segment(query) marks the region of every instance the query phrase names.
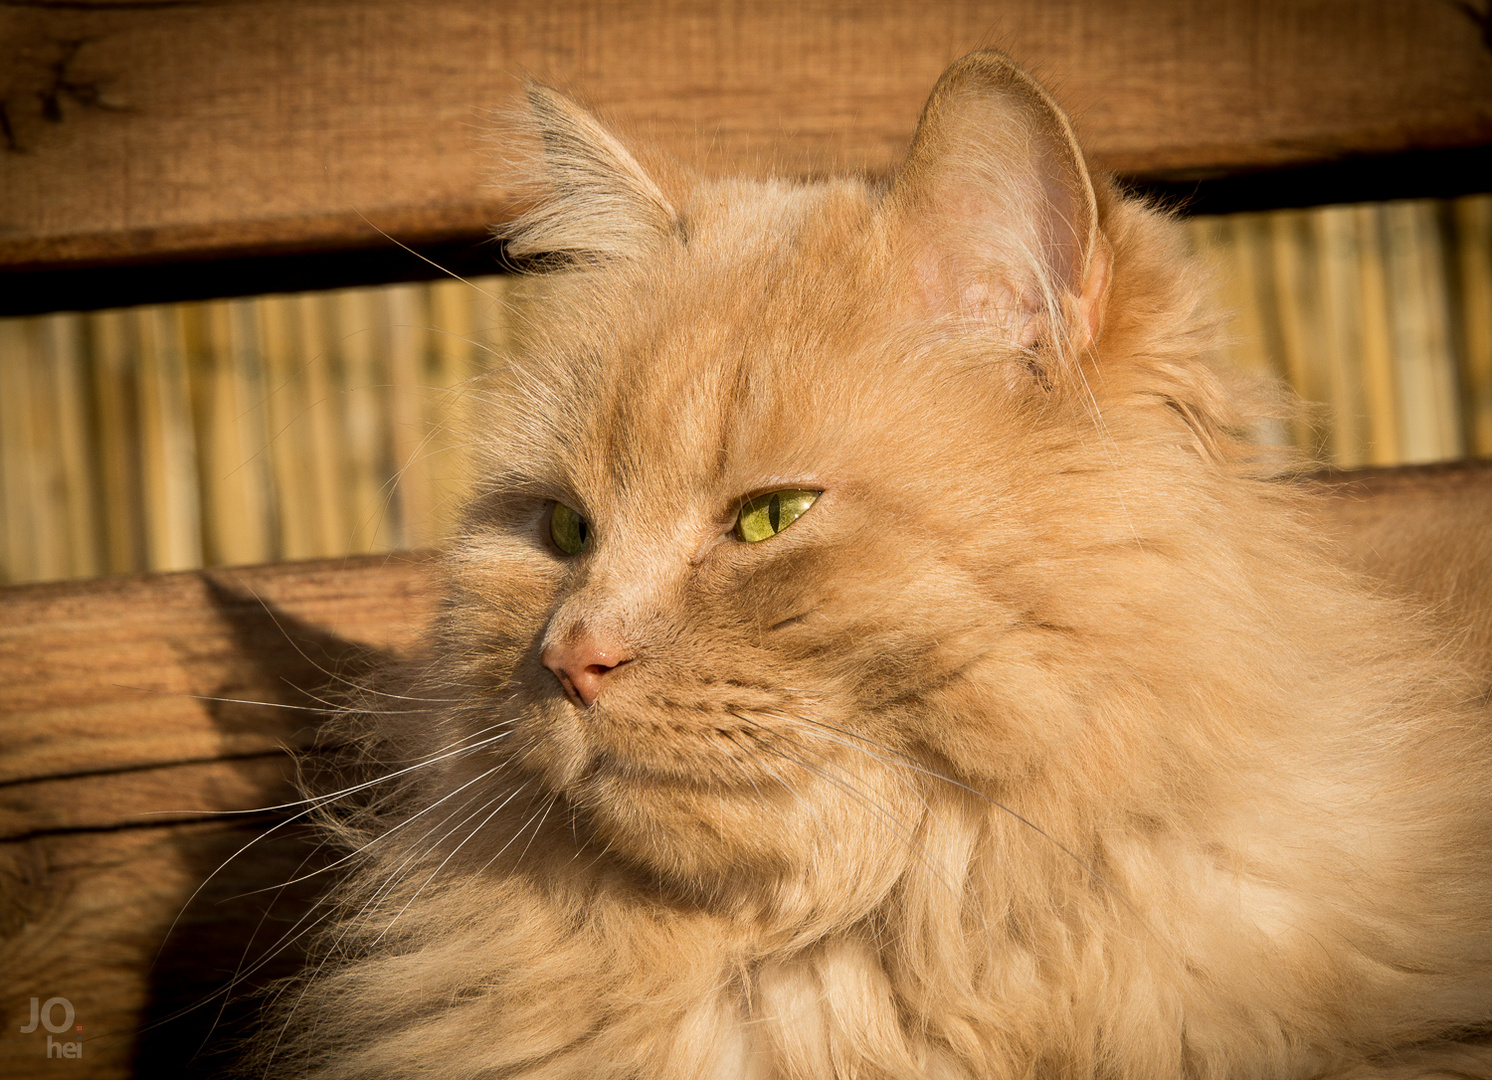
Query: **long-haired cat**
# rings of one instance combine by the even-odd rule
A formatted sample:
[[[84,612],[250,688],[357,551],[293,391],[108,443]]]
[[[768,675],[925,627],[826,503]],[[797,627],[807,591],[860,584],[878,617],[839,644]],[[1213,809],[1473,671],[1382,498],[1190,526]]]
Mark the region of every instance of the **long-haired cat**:
[[[1209,363],[1216,325],[1172,221],[1090,174],[1066,117],[1037,83],[1001,55],[983,51],[955,63],[931,93],[906,162],[888,183],[715,181],[646,169],[590,115],[548,88],[530,89],[539,194],[507,235],[514,254],[549,257],[543,329],[488,394],[478,481],[445,567],[446,600],[423,657],[389,678],[345,724],[365,757],[366,800],[335,819],[348,871],[316,961],[281,997],[261,1051],[271,1070],[318,1077],[695,1078],[1258,1077],[1492,1075],[1492,738],[1483,679],[1429,614],[1354,575],[1308,524],[1306,497],[1247,436],[1268,398]]]

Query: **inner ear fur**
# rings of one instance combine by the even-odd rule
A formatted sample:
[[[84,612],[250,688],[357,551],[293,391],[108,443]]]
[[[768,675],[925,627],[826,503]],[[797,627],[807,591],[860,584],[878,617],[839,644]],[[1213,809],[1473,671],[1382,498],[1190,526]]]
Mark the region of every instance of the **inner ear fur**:
[[[540,157],[533,174],[522,182],[529,207],[500,234],[514,256],[563,255],[585,258],[645,258],[680,232],[679,215],[660,187],[623,145],[593,115],[560,92],[542,84],[530,83],[526,88],[530,115],[519,121],[519,134],[538,144]]]
[[[1070,356],[1086,348],[1099,336],[1112,256],[1101,230],[1093,184],[1067,115],[1032,77],[999,52],[983,51],[964,56],[944,73],[925,104],[907,160],[894,182],[892,196],[917,283],[934,315],[981,323],[1022,348]]]

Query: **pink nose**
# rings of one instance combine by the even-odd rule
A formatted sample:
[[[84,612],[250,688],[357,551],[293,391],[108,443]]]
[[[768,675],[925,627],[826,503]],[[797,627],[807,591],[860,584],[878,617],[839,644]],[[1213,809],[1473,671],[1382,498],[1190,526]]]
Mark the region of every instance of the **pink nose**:
[[[620,643],[583,632],[569,643],[549,645],[542,653],[541,662],[556,675],[569,698],[577,704],[588,707],[595,701],[608,674],[631,661],[632,657]]]

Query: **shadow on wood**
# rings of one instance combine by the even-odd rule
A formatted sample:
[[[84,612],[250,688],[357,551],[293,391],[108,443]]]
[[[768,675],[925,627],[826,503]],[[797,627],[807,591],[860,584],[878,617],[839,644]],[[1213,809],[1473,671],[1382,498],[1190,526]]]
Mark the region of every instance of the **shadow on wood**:
[[[291,805],[299,796],[281,775],[268,775],[257,758],[227,763],[249,787],[258,784],[266,810],[182,837],[177,849],[190,878],[204,883],[182,910],[150,971],[148,997],[134,1063],[137,1075],[219,1076],[237,1055],[239,1044],[257,1029],[264,993],[275,981],[293,974],[303,964],[306,935],[316,929],[321,917],[316,901],[329,882],[323,871],[331,861],[302,807]],[[206,576],[210,600],[245,660],[257,667],[255,686],[284,688],[288,707],[304,720],[295,743],[318,745],[299,767],[335,766],[336,747],[323,745],[317,734],[327,714],[389,656],[300,620],[234,585]],[[254,724],[262,708],[239,701],[226,686],[208,695],[206,710],[225,735]],[[341,785],[318,784],[316,790],[334,790]]]
[[[69,1008],[83,1032],[81,1072],[98,1077],[219,1074],[258,1010],[255,991],[297,966],[296,947],[275,945],[307,911],[321,882],[313,875],[319,856],[309,828],[287,823],[247,849],[249,841],[291,818],[291,810],[260,811],[296,798],[289,749],[312,750],[329,691],[357,681],[373,663],[412,644],[431,610],[423,560],[402,556],[23,587],[0,592],[0,937],[1,1074],[8,1077],[55,1076],[58,1063],[46,1056],[79,1033],[60,1024]],[[25,1033],[33,999],[60,999],[45,1024]]]

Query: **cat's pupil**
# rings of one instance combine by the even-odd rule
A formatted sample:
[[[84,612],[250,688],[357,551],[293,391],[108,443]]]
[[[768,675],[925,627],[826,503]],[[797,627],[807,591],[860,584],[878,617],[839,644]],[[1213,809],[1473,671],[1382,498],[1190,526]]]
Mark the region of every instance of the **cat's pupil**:
[[[768,506],[768,514],[769,524],[773,533],[781,531],[781,498],[779,493],[773,493]]]
[[[589,525],[588,520],[563,503],[555,502],[550,517],[550,536],[556,547],[565,554],[574,555],[586,550],[589,545]]]

